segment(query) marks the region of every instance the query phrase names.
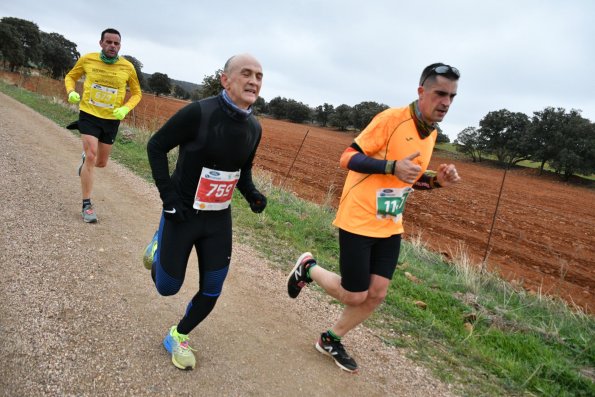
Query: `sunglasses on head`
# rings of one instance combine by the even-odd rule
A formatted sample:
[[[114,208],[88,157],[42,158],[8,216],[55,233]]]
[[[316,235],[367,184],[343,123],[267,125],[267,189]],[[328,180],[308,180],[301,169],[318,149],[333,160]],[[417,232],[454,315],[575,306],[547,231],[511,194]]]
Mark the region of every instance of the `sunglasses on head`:
[[[420,86],[424,86],[423,85],[428,78],[433,75],[442,75],[451,74],[457,77],[458,78],[460,77],[460,73],[458,69],[454,67],[447,65],[440,65],[431,69],[423,79],[420,84]]]

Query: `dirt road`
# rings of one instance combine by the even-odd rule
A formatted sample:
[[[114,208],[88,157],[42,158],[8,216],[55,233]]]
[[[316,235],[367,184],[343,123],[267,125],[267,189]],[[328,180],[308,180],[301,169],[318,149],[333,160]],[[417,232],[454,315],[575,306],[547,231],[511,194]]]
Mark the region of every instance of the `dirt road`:
[[[168,327],[176,323],[197,287],[197,268],[191,264],[184,288],[176,297],[159,297],[139,259],[157,224],[160,206],[156,189],[113,162],[106,169],[98,170],[94,199],[100,222],[95,225],[84,224],[80,218],[79,180],[76,173],[81,148],[78,139],[64,129],[0,93],[0,270],[0,395],[5,396],[185,396],[265,396],[330,395],[374,396],[388,395],[411,396],[449,396],[450,387],[435,380],[428,371],[405,358],[405,351],[384,346],[372,332],[361,327],[345,342],[363,369],[359,375],[347,375],[313,348],[314,340],[336,314],[336,305],[329,305],[327,298],[308,290],[296,301],[289,300],[284,291],[285,275],[274,269],[250,247],[235,244],[231,268],[221,299],[211,316],[191,334],[191,343],[197,349],[198,365],[194,371],[179,371],[171,365],[161,342]]]

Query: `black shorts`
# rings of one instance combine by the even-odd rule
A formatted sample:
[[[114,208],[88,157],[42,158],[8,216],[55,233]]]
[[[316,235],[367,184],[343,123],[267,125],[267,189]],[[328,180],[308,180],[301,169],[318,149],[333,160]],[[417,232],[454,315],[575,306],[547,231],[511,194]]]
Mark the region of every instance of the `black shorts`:
[[[391,280],[396,267],[400,251],[401,235],[399,234],[384,238],[369,237],[351,233],[339,228],[340,258],[340,271],[342,278],[341,284],[344,289],[351,292],[361,292],[369,290],[371,274],[379,275]]]
[[[111,145],[114,143],[118,130],[120,122],[119,120],[104,119],[94,116],[83,111],[79,111],[79,117],[78,128],[81,134],[90,135],[95,137],[102,143]]]

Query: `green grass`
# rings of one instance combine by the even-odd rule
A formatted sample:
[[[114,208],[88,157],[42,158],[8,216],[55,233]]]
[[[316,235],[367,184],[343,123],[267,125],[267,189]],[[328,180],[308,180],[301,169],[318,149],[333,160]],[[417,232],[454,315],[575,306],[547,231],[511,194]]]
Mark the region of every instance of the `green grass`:
[[[0,80],[0,91],[26,105],[55,122],[60,126],[64,126],[75,120],[77,116],[77,112],[52,98],[45,97],[31,92]]]
[[[516,289],[493,274],[480,273],[463,252],[459,252],[452,263],[445,263],[440,256],[427,250],[416,239],[402,244],[400,264],[391,283],[385,303],[366,323],[387,344],[395,347],[432,370],[437,377],[454,385],[455,391],[462,395],[483,396],[533,395],[546,396],[595,396],[595,321],[593,317],[572,310],[559,300],[526,293]],[[271,175],[255,169],[256,184],[267,194],[269,204],[263,214],[253,215],[239,193],[234,195],[234,238],[255,247],[278,268],[287,271],[301,251],[310,250],[326,268],[338,271],[337,231],[331,224],[334,217],[334,209],[304,201],[273,185]],[[114,147],[114,158],[150,180],[145,148],[150,133],[131,130],[120,135]],[[76,114],[70,107],[0,82],[0,90],[22,102],[61,125],[71,122]],[[425,309],[418,306],[417,301],[425,302]]]
[[[147,156],[146,147],[138,145],[132,141],[124,140],[121,134],[118,134],[115,144],[113,146],[111,157],[132,170],[138,175],[148,180],[151,180],[151,172]]]
[[[452,266],[442,263],[439,257],[420,257],[419,249],[406,245],[405,268],[397,271],[381,314],[371,321],[383,323],[402,337],[386,337],[387,342],[410,348],[414,358],[430,362],[440,374],[450,374],[447,379],[474,387],[481,391],[472,394],[495,395],[522,394],[528,392],[539,395],[558,396],[589,395],[595,391],[594,382],[579,374],[584,368],[593,369],[595,353],[593,335],[595,331],[593,317],[575,314],[559,301],[529,295],[515,290],[508,284],[493,275],[476,273],[469,277],[467,268],[463,273],[460,264]],[[427,310],[420,309],[413,303],[420,300],[427,304]],[[421,282],[413,283],[405,275],[405,271],[412,274]],[[473,327],[471,332],[464,327],[466,317]]]

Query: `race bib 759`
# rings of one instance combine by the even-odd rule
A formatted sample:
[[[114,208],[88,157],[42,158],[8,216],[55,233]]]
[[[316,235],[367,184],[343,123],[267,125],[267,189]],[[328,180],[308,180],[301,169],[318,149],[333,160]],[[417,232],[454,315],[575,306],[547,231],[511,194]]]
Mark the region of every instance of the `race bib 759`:
[[[203,167],[195,196],[193,207],[198,210],[222,210],[228,208],[231,202],[234,189],[240,177],[240,170],[231,172],[215,170]]]

